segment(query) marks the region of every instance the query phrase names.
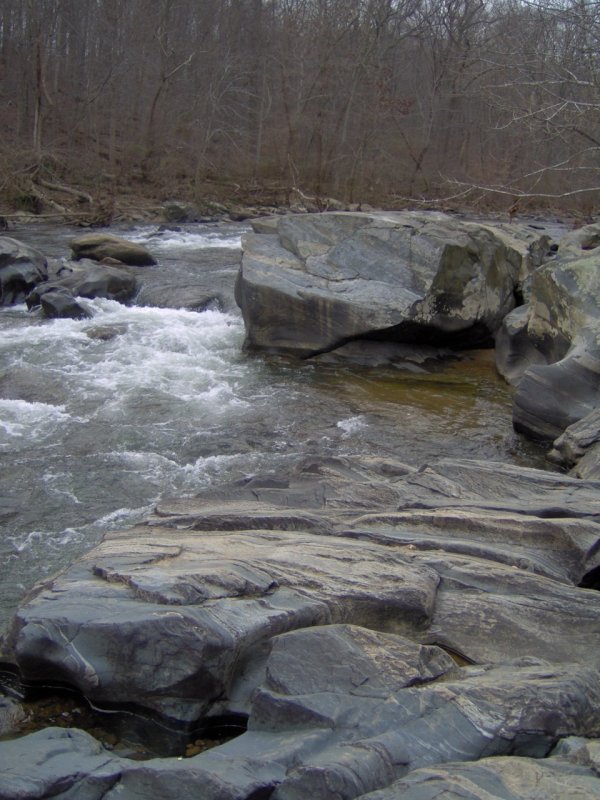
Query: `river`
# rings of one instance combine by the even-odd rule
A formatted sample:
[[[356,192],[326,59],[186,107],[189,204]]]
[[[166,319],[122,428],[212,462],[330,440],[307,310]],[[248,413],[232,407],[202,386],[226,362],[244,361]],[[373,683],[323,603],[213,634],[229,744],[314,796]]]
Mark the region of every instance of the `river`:
[[[511,391],[495,373],[491,352],[470,353],[433,374],[256,357],[243,352],[244,326],[231,297],[239,260],[243,224],[185,225],[178,231],[161,231],[150,225],[112,231],[147,245],[159,262],[157,267],[139,269],[145,288],[131,306],[101,299],[81,301],[94,318],[83,320],[49,320],[20,306],[0,310],[0,628],[9,619],[21,597],[36,581],[50,576],[97,543],[106,531],[131,525],[149,512],[161,496],[191,494],[206,486],[266,471],[278,472],[306,455],[357,454],[388,454],[415,466],[443,456],[479,458],[540,466],[542,453],[516,436],[511,427]],[[228,302],[200,313],[145,305],[149,290],[178,284],[219,290]],[[11,229],[10,235],[34,246],[53,259],[68,256],[73,229],[33,226]]]

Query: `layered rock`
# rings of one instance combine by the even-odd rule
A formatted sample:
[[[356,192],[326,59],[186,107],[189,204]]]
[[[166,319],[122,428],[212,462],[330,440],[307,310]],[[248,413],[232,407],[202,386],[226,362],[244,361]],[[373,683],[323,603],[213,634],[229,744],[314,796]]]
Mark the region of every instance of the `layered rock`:
[[[406,212],[398,213],[329,213],[281,217],[277,222],[277,233],[249,234],[243,241],[244,254],[235,293],[244,317],[248,347],[259,350],[288,352],[304,356],[329,351],[355,339],[380,339],[458,348],[488,345],[507,313],[513,308],[530,268],[537,263],[536,247],[544,249],[548,239],[529,231],[520,235],[466,222],[443,214]]]
[[[508,316],[497,337],[497,361],[500,372],[517,386],[513,416],[515,429],[533,438],[551,442],[568,427],[600,406],[600,251],[596,250],[600,235],[600,226],[592,224],[561,239],[556,259],[535,270],[531,280],[531,300],[529,306],[516,310]]]
[[[6,778],[0,797],[175,798],[186,792],[213,799],[270,797],[278,800],[358,798],[370,792],[417,791],[425,767],[452,787],[463,773],[483,792],[495,780],[502,783],[523,772],[529,781],[573,780],[596,791],[593,773],[567,760],[536,766],[564,736],[597,737],[600,732],[599,653],[592,645],[600,633],[600,594],[577,586],[600,566],[599,484],[562,475],[474,461],[443,460],[417,470],[390,459],[346,458],[305,462],[287,477],[258,477],[204,492],[195,498],[163,501],[146,523],[130,531],[108,535],[102,544],[60,575],[33,590],[15,616],[4,651],[28,681],[68,682],[98,704],[135,704],[175,724],[235,713],[249,716],[246,734],[187,760],[167,758],[138,763],[107,753],[81,732],[44,732],[0,745]],[[505,755],[492,773],[486,758]]]
[[[248,731],[236,739],[190,759],[164,758],[141,763],[113,756],[82,731],[51,729],[0,746],[4,762],[1,800],[50,797],[96,800],[172,799],[197,796],[209,800],[236,800],[266,797],[276,800],[378,798],[423,797],[416,792],[426,779],[429,788],[449,791],[469,780],[474,790],[469,796],[486,798],[498,796],[482,792],[507,784],[518,787],[518,796],[538,798],[540,786],[547,786],[557,799],[559,787],[591,792],[581,797],[598,797],[600,781],[594,768],[597,758],[595,742],[581,737],[597,736],[600,726],[598,671],[570,663],[559,667],[532,659],[510,661],[500,666],[458,668],[440,648],[419,646],[403,638],[350,626],[331,626],[279,635],[270,644],[262,680],[252,702]],[[552,758],[553,748],[559,737],[567,740]]]

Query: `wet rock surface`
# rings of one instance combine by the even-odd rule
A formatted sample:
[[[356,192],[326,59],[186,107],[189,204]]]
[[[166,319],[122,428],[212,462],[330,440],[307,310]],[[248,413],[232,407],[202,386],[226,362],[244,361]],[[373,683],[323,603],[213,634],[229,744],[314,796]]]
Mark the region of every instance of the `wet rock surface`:
[[[341,458],[305,461],[288,475],[260,475],[189,498],[164,500],[142,526],[107,536],[102,544],[56,578],[36,588],[16,614],[3,651],[29,681],[56,680],[76,686],[95,703],[133,703],[174,724],[231,713],[247,715],[248,731],[235,739],[186,759],[166,758],[137,762],[111,753],[81,731],[48,729],[0,744],[0,759],[7,777],[0,797],[161,798],[199,795],[208,798],[294,798],[421,797],[422,786],[472,786],[474,794],[520,784],[525,798],[536,781],[561,786],[571,775],[576,790],[597,792],[600,781],[590,766],[554,753],[556,744],[567,737],[584,737],[593,744],[600,731],[599,653],[591,644],[600,635],[600,594],[576,586],[600,564],[599,483],[541,471],[473,461],[441,460],[416,470],[392,459]]]

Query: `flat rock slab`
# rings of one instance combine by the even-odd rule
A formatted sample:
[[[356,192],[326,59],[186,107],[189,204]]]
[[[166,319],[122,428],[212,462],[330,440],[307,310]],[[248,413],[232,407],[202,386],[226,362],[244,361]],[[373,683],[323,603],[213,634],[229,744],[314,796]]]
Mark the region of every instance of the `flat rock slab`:
[[[195,499],[164,501],[144,526],[107,536],[103,543],[53,580],[38,586],[19,610],[11,626],[9,654],[29,681],[50,676],[73,684],[89,697],[101,703],[133,702],[175,719],[194,720],[237,695],[240,666],[273,636],[297,628],[343,622],[410,635],[417,640],[443,644],[469,660],[500,662],[513,655],[529,655],[563,661],[573,657],[587,661],[594,657],[586,642],[600,631],[600,595],[573,586],[598,565],[597,485],[560,475],[478,462],[444,460],[421,471],[373,459],[343,459],[303,464],[289,479],[254,479],[207,492]]]
[[[163,758],[136,763],[106,752],[81,732],[57,733],[52,729],[0,745],[0,764],[9,778],[1,798],[57,797],[99,800],[200,796],[209,800],[301,800],[350,800],[377,791],[422,791],[418,770],[435,768],[451,788],[467,779],[479,793],[509,784],[519,770],[546,785],[551,775],[585,788],[592,778],[590,766],[550,754],[564,737],[597,737],[600,733],[600,593],[576,586],[600,565],[599,484],[563,475],[484,462],[443,459],[416,470],[392,459],[356,458],[306,460],[287,476],[266,475],[211,489],[193,498],[165,499],[143,525],[107,536],[102,544],[55,578],[36,587],[18,610],[4,645],[4,658],[14,662],[27,680],[68,682],[100,705],[130,704],[181,725],[230,713],[248,715],[247,733],[190,759]],[[514,770],[490,774],[488,757],[506,755]],[[481,762],[481,770],[463,777],[454,762]]]
[[[402,628],[425,626],[432,612],[439,575],[430,568],[409,564],[402,556],[364,543],[297,532],[186,533],[155,529],[148,532],[140,530],[133,539],[130,533],[107,538],[102,545],[38,593],[17,615],[13,628],[16,660],[27,679],[39,679],[51,674],[75,684],[88,698],[106,703],[134,701],[174,718],[192,720],[209,711],[217,698],[226,697],[235,678],[236,664],[251,648],[281,632],[295,628],[346,621]]]

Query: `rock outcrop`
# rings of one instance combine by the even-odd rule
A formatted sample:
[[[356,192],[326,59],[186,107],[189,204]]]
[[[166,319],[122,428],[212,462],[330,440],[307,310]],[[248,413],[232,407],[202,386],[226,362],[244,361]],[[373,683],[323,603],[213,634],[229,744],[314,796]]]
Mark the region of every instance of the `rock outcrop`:
[[[44,255],[35,249],[11,237],[0,236],[0,305],[7,306],[24,302],[26,297],[37,285],[46,281],[48,277],[48,264]]]
[[[563,434],[555,441],[552,449],[548,455],[551,460],[570,470],[577,477],[595,480],[600,480],[600,407],[567,428]]]
[[[333,213],[281,217],[277,222],[277,233],[248,234],[243,241],[243,258],[235,293],[244,317],[248,348],[308,356],[332,350],[352,340],[371,339],[459,348],[488,345],[505,317],[514,307],[530,268],[539,260],[537,250],[546,246],[549,239],[530,230],[508,232],[485,225],[470,223],[439,213],[400,212],[396,213]]]
[[[375,798],[418,797],[422,780],[450,788],[468,779],[479,792],[522,778],[525,788],[571,780],[596,796],[600,779],[582,760],[600,734],[600,654],[591,644],[600,635],[600,593],[577,586],[600,567],[599,483],[541,471],[473,461],[445,460],[416,469],[390,459],[355,458],[303,462],[289,477],[259,476],[185,499],[164,500],[146,522],[132,530],[108,535],[102,544],[54,579],[35,588],[15,615],[3,652],[29,681],[70,683],[99,705],[135,704],[172,725],[231,714],[248,716],[247,733],[189,759],[163,758],[138,763],[107,752],[83,732],[50,729],[0,745],[4,777],[0,798],[73,797],[98,800],[200,796],[214,800],[270,797],[274,800]],[[556,750],[558,741],[577,736],[579,761]]]
[[[515,428],[529,437],[549,442],[561,435],[566,428],[586,416],[600,406],[600,251],[600,225],[592,225],[569,234],[561,240],[556,258],[538,269],[532,274],[529,305],[515,310],[507,318],[497,336],[497,361],[500,372],[517,387],[513,416]]]

